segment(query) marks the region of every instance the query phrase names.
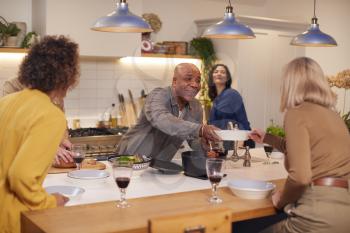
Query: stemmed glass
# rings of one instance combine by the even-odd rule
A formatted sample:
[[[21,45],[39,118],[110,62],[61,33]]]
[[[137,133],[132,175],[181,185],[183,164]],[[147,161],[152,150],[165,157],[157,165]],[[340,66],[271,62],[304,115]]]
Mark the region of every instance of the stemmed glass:
[[[212,194],[208,201],[211,203],[220,203],[223,201],[222,200],[217,194],[217,187],[223,177],[224,173],[224,160],[222,159],[212,158],[210,158],[206,160],[206,167],[207,175],[211,183],[212,189]]]
[[[85,157],[86,149],[86,145],[84,144],[73,144],[72,148],[73,156],[72,154],[73,159],[76,164],[77,168],[77,170],[80,170],[81,168],[81,164],[83,161]]]
[[[264,162],[264,164],[271,164],[270,159],[271,154],[273,150],[273,147],[267,144],[264,144],[264,150],[267,157],[267,161]]]
[[[130,207],[130,205],[126,200],[126,190],[128,186],[129,185],[133,170],[133,162],[131,161],[114,161],[113,166],[113,176],[118,187],[119,187],[120,191],[120,201],[118,201],[117,207],[121,208],[125,208]]]

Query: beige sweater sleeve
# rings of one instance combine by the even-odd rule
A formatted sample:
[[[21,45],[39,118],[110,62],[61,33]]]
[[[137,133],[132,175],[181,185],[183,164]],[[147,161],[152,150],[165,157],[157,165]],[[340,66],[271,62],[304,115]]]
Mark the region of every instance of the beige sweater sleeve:
[[[299,199],[305,190],[312,180],[311,157],[310,139],[308,130],[305,123],[303,119],[302,113],[294,109],[290,110],[286,113],[284,124],[285,124],[286,138],[286,162],[288,165],[286,168],[288,172],[288,176],[280,201],[277,206],[279,208],[283,208],[286,204],[295,202]]]

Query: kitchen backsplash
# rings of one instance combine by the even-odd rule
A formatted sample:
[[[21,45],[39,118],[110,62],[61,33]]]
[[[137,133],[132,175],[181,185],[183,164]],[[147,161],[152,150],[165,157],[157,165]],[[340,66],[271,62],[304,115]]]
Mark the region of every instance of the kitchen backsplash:
[[[156,87],[170,85],[172,79],[174,66],[181,62],[192,62],[199,66],[198,60],[191,59],[186,61],[180,59],[138,58],[123,58],[119,59],[111,58],[81,57],[81,72],[80,81],[77,87],[70,92],[65,99],[65,110],[69,125],[72,126],[72,119],[80,119],[81,127],[88,127],[95,126],[96,122],[112,103],[116,103],[117,109],[119,102],[117,96],[123,94],[126,104],[128,116],[129,124],[134,122],[135,118],[131,107],[128,89],[132,93],[137,110],[139,113],[141,103],[140,98],[142,89],[146,94]],[[5,80],[17,76],[18,68],[22,58],[18,56],[4,59],[0,57],[0,93],[3,94],[2,86]]]

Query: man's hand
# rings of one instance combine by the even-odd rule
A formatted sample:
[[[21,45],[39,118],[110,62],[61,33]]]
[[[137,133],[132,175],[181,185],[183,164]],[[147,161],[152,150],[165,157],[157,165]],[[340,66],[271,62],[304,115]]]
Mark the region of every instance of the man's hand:
[[[249,135],[248,134],[249,139],[251,139],[256,142],[262,144],[266,133],[263,131],[259,129],[253,129]]]
[[[69,200],[69,198],[58,193],[53,193],[52,195],[56,198],[56,202],[57,206],[64,206]]]
[[[215,131],[220,129],[212,125],[202,125],[201,132],[201,136],[207,141],[218,142],[222,140],[216,133]]]

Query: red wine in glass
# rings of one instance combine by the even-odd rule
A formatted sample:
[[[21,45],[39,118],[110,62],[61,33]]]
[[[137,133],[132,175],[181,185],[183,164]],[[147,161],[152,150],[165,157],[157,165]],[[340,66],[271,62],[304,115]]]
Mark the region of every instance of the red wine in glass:
[[[131,161],[118,161],[118,160],[113,162],[113,176],[117,185],[120,190],[120,201],[118,201],[117,207],[120,208],[126,208],[130,206],[128,202],[126,200],[126,192],[127,188],[129,185],[132,174],[133,168],[133,162]]]
[[[222,199],[217,195],[217,188],[223,176],[224,164],[225,159],[212,158],[210,158],[206,160],[206,167],[207,175],[211,184],[212,188],[212,194],[208,201],[211,203],[221,203]]]
[[[273,147],[269,145],[264,145],[264,150],[267,157],[268,158],[267,162],[264,163],[266,164],[270,164],[270,156],[273,150]]]
[[[114,180],[116,181],[117,185],[119,188],[123,189],[127,188],[130,182],[130,178],[128,177],[118,177]]]
[[[84,157],[80,156],[76,156],[74,157],[73,158],[74,162],[78,164],[82,163],[82,162],[84,159]]]
[[[266,145],[265,147],[264,145],[264,149],[265,153],[272,153],[273,149],[273,147],[271,146]]]
[[[209,179],[212,184],[214,184],[218,185],[220,182],[222,178],[222,176],[220,175],[211,175],[213,176],[209,176]]]

